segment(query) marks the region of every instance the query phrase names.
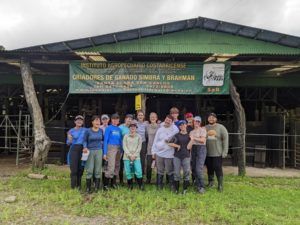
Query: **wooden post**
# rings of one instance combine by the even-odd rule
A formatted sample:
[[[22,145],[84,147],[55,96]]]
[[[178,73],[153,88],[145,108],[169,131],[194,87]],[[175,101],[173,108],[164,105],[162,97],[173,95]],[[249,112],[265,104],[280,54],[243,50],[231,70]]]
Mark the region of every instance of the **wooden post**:
[[[20,66],[21,70],[21,75],[24,89],[25,97],[28,107],[30,113],[33,120],[34,140],[34,153],[32,161],[32,165],[33,169],[36,168],[43,169],[45,165],[51,144],[51,140],[46,134],[44,126],[44,122],[41,110],[36,94],[33,81],[29,60],[22,58]]]
[[[146,114],[146,94],[141,94],[142,102],[142,106],[141,104],[142,108],[141,109],[144,113],[145,116]]]
[[[241,103],[240,96],[236,89],[236,88],[232,80],[230,80],[230,95],[234,105],[235,109],[235,113],[237,121],[237,133],[241,134],[237,136],[238,138],[238,143],[237,141],[239,147],[237,155],[238,161],[238,175],[243,177],[246,173],[246,154],[245,147],[246,147],[245,143],[246,125],[246,121],[245,112],[243,107]]]

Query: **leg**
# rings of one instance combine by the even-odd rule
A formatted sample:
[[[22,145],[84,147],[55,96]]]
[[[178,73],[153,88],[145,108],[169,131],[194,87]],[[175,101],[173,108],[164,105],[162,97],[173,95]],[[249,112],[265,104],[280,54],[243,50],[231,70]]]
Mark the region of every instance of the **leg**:
[[[112,179],[114,175],[115,168],[115,164],[116,160],[117,149],[114,148],[110,146],[108,146],[107,158],[108,162],[107,163],[107,167],[105,171],[105,177],[109,179]]]
[[[79,158],[78,162],[78,166],[77,181],[77,186],[80,190],[81,188],[81,179],[83,175],[84,170],[83,161],[81,161],[82,153],[83,146],[82,148],[81,146],[80,151],[78,151],[78,158]]]
[[[134,163],[134,171],[137,178],[137,182],[139,186],[139,189],[144,190],[143,181],[143,175],[142,171],[141,160],[139,159],[135,159],[133,163]]]
[[[152,157],[152,155],[147,155],[147,161],[146,165],[147,164],[146,168],[146,172],[147,182],[149,184],[151,183],[152,169],[152,160],[153,162]]]
[[[102,150],[96,150],[95,159],[94,173],[95,181],[95,191],[97,192],[99,190],[100,186],[100,181],[102,166]]]
[[[143,176],[145,174],[146,162],[145,164],[146,160],[147,150],[147,146],[146,142],[142,142],[142,148],[140,153],[141,163]]]
[[[164,162],[163,158],[162,158],[158,156],[156,156],[156,160],[157,172],[157,187],[158,189],[162,189],[163,188],[163,184],[164,168]]]
[[[218,157],[214,157],[214,167],[216,174],[218,182],[218,191],[221,192],[223,191],[223,178],[222,161],[222,156]]]
[[[124,168],[123,158],[124,152],[122,155],[121,153],[120,164],[119,179],[120,184],[122,185],[123,184],[123,180]]]
[[[189,186],[190,172],[190,158],[186,158],[182,160],[183,174],[183,194],[186,194],[188,186]]]
[[[115,158],[115,162],[114,175],[112,180],[111,181],[111,186],[114,188],[118,187],[117,186],[116,180],[118,175],[119,175],[120,171],[120,169],[121,155],[120,148],[117,148],[116,156]]]
[[[169,185],[171,190],[174,191],[175,191],[174,188],[174,170],[173,159],[171,158],[166,158],[164,159],[165,163],[165,168],[167,175],[169,179]]]
[[[69,159],[70,165],[71,174],[70,172],[71,183],[71,187],[72,189],[76,187],[77,183],[78,167],[79,160],[78,155],[77,147],[76,146],[72,146],[70,150],[69,157],[70,155],[70,161]]]
[[[214,160],[213,161],[214,157],[206,157],[207,174],[208,176],[208,187],[213,187],[214,183],[214,162],[213,164]]]
[[[93,176],[94,169],[94,165],[95,159],[94,161],[95,155],[95,151],[90,151],[86,164],[87,171],[86,180],[87,188],[86,190],[89,194],[91,191],[91,180]]]
[[[198,192],[202,194],[203,194],[205,190],[204,189],[204,178],[203,171],[206,155],[206,146],[202,145],[201,146],[197,146],[196,166],[197,182]]]
[[[176,157],[175,156],[173,160],[174,168],[174,181],[180,181],[180,177],[181,165],[181,159],[180,159]]]
[[[195,184],[196,180],[196,157],[197,153],[196,146],[193,146],[191,153],[191,162],[192,178],[192,183]]]

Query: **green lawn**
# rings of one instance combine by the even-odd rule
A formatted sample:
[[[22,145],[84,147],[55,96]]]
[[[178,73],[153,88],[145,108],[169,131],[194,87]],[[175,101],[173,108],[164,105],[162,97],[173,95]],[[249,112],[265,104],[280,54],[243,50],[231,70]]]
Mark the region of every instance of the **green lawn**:
[[[77,191],[69,188],[69,172],[58,167],[52,167],[42,172],[50,176],[48,180],[31,180],[26,177],[27,171],[8,179],[0,179],[0,224],[49,224],[88,224],[89,219],[97,224],[226,224],[288,224],[293,225],[300,224],[300,179],[274,178],[256,178],[229,176],[225,177],[224,193],[218,193],[216,189],[209,190],[203,195],[198,194],[191,188],[186,196],[173,194],[169,190],[157,191],[154,185],[147,186],[144,192],[137,190],[130,191],[125,187],[88,196]],[[11,194],[16,195],[18,200],[14,203],[3,203],[3,198]]]

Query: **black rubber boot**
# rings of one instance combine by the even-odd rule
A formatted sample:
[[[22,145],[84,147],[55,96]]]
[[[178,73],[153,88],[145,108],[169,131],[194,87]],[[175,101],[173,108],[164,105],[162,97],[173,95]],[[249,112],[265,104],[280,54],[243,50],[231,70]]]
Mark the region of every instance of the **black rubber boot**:
[[[175,192],[174,181],[174,175],[172,174],[173,175],[168,175],[169,185],[171,191]]]
[[[91,189],[92,180],[90,179],[86,179],[86,192],[90,194],[92,192]]]
[[[99,191],[100,187],[100,178],[95,178],[95,192],[97,193]]]
[[[218,190],[219,192],[223,192],[223,176],[219,176],[218,178],[217,176],[218,184]]]
[[[74,189],[77,187],[77,176],[71,176],[71,188]]]
[[[149,184],[151,183],[152,170],[147,170],[146,173],[147,171],[146,176],[146,183]]]
[[[169,177],[166,173],[166,184],[167,186],[170,182]]]
[[[183,181],[183,190],[182,194],[186,194],[187,192],[188,187],[189,185],[189,181]]]
[[[79,191],[80,189],[81,191],[81,176],[78,176],[77,179],[77,185],[76,185]]]
[[[177,195],[179,192],[179,187],[180,181],[174,181],[174,190]]]
[[[114,176],[111,180],[111,187],[112,189],[116,189],[117,187],[116,180],[116,176]]]
[[[108,178],[104,176],[103,179],[103,189],[104,191],[108,191],[109,189],[109,179]]]
[[[165,176],[157,174],[157,183],[156,181],[157,188],[158,190],[162,190],[163,188],[163,177]]]
[[[207,187],[210,188],[212,188],[214,185],[214,175],[208,175],[208,183]]]
[[[128,179],[127,181],[128,185],[128,189],[132,190],[133,188],[133,179]]]
[[[144,190],[143,179],[144,178],[138,178],[137,181],[138,185],[140,190]]]

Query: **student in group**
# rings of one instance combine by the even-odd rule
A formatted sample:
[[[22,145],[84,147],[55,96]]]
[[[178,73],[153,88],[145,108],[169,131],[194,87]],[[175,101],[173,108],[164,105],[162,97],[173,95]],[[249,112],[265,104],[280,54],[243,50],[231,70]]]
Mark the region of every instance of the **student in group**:
[[[189,134],[191,130],[192,132],[193,128],[193,114],[191,112],[187,112],[184,116],[186,121],[187,121],[187,131]]]
[[[170,110],[170,114],[173,118],[173,121],[174,123],[177,127],[178,129],[179,117],[179,109],[176,107],[172,107]]]
[[[122,140],[124,137],[124,136],[130,132],[129,126],[132,122],[133,118],[133,115],[131,114],[127,114],[125,117],[124,123],[119,126],[121,130],[122,136]],[[119,179],[121,186],[123,183],[123,174],[124,166],[123,159],[124,155],[122,153],[120,165]]]
[[[173,161],[174,167],[174,187],[177,194],[179,191],[179,187],[181,176],[180,172],[182,167],[183,171],[183,194],[186,194],[188,186],[189,186],[190,172],[190,150],[188,150],[188,144],[190,141],[190,137],[187,131],[187,124],[186,120],[180,120],[178,124],[180,129],[180,132],[176,134],[175,135],[170,141],[169,146],[174,147],[175,149],[174,157]]]
[[[159,124],[157,123],[158,117],[156,113],[155,112],[151,112],[150,115],[149,120],[150,118],[150,123],[148,124],[146,128],[147,140],[147,148],[146,173],[146,179],[147,177],[146,183],[149,184],[151,183],[152,169],[152,164],[153,162],[152,155],[151,151],[155,135],[159,127]]]
[[[101,117],[101,126],[100,127],[103,131],[105,134],[105,131],[109,124],[110,119],[108,115],[107,114],[103,114]]]
[[[84,168],[82,165],[81,160],[83,148],[84,137],[86,130],[87,129],[83,127],[84,121],[84,120],[83,116],[79,115],[78,114],[75,118],[74,123],[75,123],[75,127],[71,129],[67,132],[67,144],[70,145],[70,149],[68,155],[68,163],[70,164],[70,168],[71,174],[70,173],[71,183],[71,187],[72,189],[76,188],[76,187],[80,189],[81,187],[81,179],[83,174]]]
[[[120,128],[118,127],[120,119],[119,120],[119,115],[115,113],[111,117],[111,125],[108,126],[105,131],[104,140],[104,158],[107,162],[107,165],[105,169],[104,186],[104,190],[108,190],[109,181],[110,183],[112,188],[116,188],[116,178],[119,173],[120,169],[120,163],[122,148],[122,132]]]
[[[141,136],[142,140],[142,148],[140,153],[141,155],[141,160],[143,176],[145,173],[145,164],[147,152],[146,135],[146,128],[149,122],[145,121],[145,116],[143,111],[142,110],[138,110],[137,113],[137,133]]]
[[[204,179],[203,170],[206,157],[207,150],[206,149],[206,135],[207,135],[205,127],[201,127],[201,118],[200,116],[196,116],[195,118],[194,116],[194,128],[190,133],[190,138],[191,140],[188,146],[188,149],[192,149],[192,154],[195,154],[195,159],[192,163],[192,170],[195,171],[196,175],[196,182],[197,190],[200,194],[204,194],[205,191],[204,186]]]
[[[143,179],[141,163],[140,157],[140,153],[142,146],[142,140],[141,136],[137,133],[137,124],[134,122],[129,125],[130,131],[130,133],[126,134],[123,139],[123,144],[124,156],[123,158],[124,162],[124,166],[127,180],[129,189],[133,189],[133,174],[135,174],[136,178],[138,184],[140,189],[144,190],[143,183]]]
[[[218,191],[221,192],[223,191],[223,180],[222,159],[227,157],[228,149],[228,132],[226,128],[222,125],[217,122],[217,115],[214,113],[210,113],[208,117],[208,123],[210,123],[206,126],[207,134],[207,140],[206,144],[207,150],[207,156],[206,160],[208,179],[208,187],[213,187],[214,183],[214,173],[216,173],[218,184]]]
[[[102,166],[103,146],[104,133],[100,127],[100,117],[98,116],[93,116],[91,121],[92,123],[92,127],[88,129],[85,133],[84,140],[84,147],[83,152],[85,153],[89,152],[88,158],[85,166],[87,171],[86,180],[87,193],[91,193],[91,186],[93,176],[95,179],[95,192],[99,191],[100,186],[100,182]]]
[[[169,146],[168,142],[172,136],[173,137],[179,131],[177,127],[173,125],[173,118],[171,115],[167,115],[163,124],[157,131],[154,139],[152,149],[151,148],[152,155],[154,160],[156,160],[157,172],[157,188],[162,190],[163,186],[163,179],[165,171],[169,179],[169,183],[171,188],[173,188],[173,164],[174,152],[174,148]]]

